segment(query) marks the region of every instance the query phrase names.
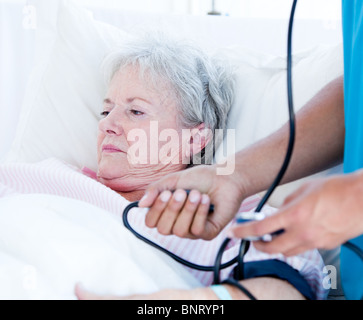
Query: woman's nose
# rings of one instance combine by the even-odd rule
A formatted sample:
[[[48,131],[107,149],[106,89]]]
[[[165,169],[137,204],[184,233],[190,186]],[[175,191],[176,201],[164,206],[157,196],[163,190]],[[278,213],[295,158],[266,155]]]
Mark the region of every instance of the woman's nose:
[[[99,125],[101,130],[106,134],[111,135],[122,135],[123,131],[122,125],[122,121],[120,115],[116,116],[118,115],[116,113],[110,112],[105,118],[101,120]]]
[[[111,135],[112,134],[118,135],[116,134],[118,133],[113,130],[109,129],[105,131],[107,132],[107,133]]]

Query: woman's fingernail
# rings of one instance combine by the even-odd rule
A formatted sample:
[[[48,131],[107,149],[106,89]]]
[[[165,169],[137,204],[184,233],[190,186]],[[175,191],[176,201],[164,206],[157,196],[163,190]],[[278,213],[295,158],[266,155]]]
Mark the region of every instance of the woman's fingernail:
[[[160,198],[162,202],[166,202],[169,201],[169,200],[171,196],[171,195],[170,191],[164,191],[160,194]]]

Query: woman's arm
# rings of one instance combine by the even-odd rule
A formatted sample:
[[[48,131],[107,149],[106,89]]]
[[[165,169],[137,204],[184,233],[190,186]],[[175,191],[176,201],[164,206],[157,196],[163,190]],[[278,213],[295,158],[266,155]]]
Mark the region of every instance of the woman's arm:
[[[143,295],[134,295],[122,297],[109,295],[107,296],[103,296],[92,293],[86,290],[78,284],[75,289],[75,294],[79,300],[216,300],[218,298],[211,288],[207,287],[188,290],[174,289],[167,289],[159,291],[155,293]],[[239,281],[245,287],[259,300],[300,300],[304,299],[300,292],[287,282],[279,279],[266,277],[262,277],[258,278],[250,279]],[[250,300],[245,294],[235,287],[224,283],[233,300]]]

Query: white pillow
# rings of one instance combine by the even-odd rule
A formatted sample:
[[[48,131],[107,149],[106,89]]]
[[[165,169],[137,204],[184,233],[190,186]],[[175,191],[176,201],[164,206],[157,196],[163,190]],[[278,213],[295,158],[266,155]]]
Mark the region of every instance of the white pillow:
[[[286,58],[264,54],[241,47],[219,49],[218,52],[228,59],[230,63],[236,67],[236,74],[237,78],[236,85],[235,100],[229,116],[228,128],[235,130],[236,144],[236,151],[240,150],[271,133],[282,126],[288,119],[288,112],[286,62]],[[341,44],[333,46],[324,45],[313,48],[307,51],[298,53],[293,56],[293,96],[295,113],[305,105],[311,98],[329,82],[343,74],[343,49]],[[231,151],[226,149],[226,155]]]
[[[95,21],[87,11],[67,1],[59,1],[57,6],[40,0],[41,5],[37,6],[38,14],[37,44],[39,61],[29,82],[14,143],[6,158],[7,161],[16,161],[35,162],[50,157],[56,157],[79,167],[85,166],[96,170],[96,144],[97,124],[106,88],[100,70],[100,64],[106,54],[132,35],[107,24]],[[228,127],[236,129],[236,150],[239,150],[276,129],[287,120],[286,75],[286,63],[284,58],[264,54],[241,47],[219,48],[218,53],[227,57],[229,62],[236,66],[237,79],[236,90],[236,98],[230,114]],[[308,101],[325,84],[342,73],[342,46],[320,47],[294,56],[294,97],[296,110]]]
[[[12,161],[36,162],[49,157],[57,157],[79,167],[86,166],[96,169],[96,144],[97,126],[106,88],[100,70],[101,63],[106,54],[128,38],[128,34],[110,25],[95,21],[88,11],[78,7],[67,1],[36,1],[37,15],[36,48],[38,61],[28,83],[17,130],[13,145],[5,160]]]
[[[252,51],[245,48],[237,47],[233,48],[220,49],[220,53],[228,57],[229,62],[238,67],[236,71],[237,79],[235,100],[229,117],[228,128],[235,131],[236,150],[229,148],[226,142],[216,152],[216,162],[223,163],[225,157],[248,146],[278,129],[288,121],[287,81],[286,68],[286,58],[276,57]],[[303,106],[328,83],[343,74],[343,48],[340,44],[333,46],[322,45],[294,55],[293,60],[293,93],[294,109],[296,113]],[[305,181],[312,178],[308,177],[276,188],[269,199],[269,205],[279,207],[287,195],[294,191]],[[339,166],[332,169],[316,174],[322,176],[343,171]],[[254,167],[247,169],[254,171]]]

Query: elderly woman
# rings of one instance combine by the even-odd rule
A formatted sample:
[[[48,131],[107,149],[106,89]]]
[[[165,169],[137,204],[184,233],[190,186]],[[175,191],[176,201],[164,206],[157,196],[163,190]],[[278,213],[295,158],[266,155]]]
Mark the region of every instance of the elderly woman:
[[[186,169],[197,162],[208,163],[213,157],[213,151],[218,145],[213,134],[215,129],[224,129],[233,99],[233,74],[226,66],[207,55],[193,45],[158,35],[148,36],[129,41],[108,56],[104,63],[105,73],[109,82],[103,105],[102,118],[99,123],[97,150],[98,154],[98,170],[96,174],[86,169],[82,172],[93,178],[90,183],[85,176],[72,179],[72,184],[57,182],[61,187],[57,188],[54,178],[49,184],[28,182],[29,178],[38,179],[39,174],[29,175],[22,169],[21,174],[22,180],[11,180],[8,187],[12,190],[51,193],[55,193],[84,200],[110,211],[121,213],[125,204],[117,201],[124,198],[130,201],[140,200],[149,184],[170,173]],[[307,298],[324,298],[326,293],[323,288],[322,259],[316,250],[290,259],[279,255],[272,256],[259,252],[252,245],[245,257],[245,272],[247,279],[240,281],[258,298],[296,299]],[[163,231],[146,227],[155,223],[136,216],[132,222],[139,231],[155,242],[161,244],[186,260],[205,265],[213,265],[216,254],[226,235],[224,231],[212,241],[185,239],[168,235],[173,227],[176,231],[179,226],[171,226]],[[171,289],[148,295],[125,297],[129,298],[216,299],[219,291],[211,290],[212,276],[210,272],[189,270],[205,286],[188,291]],[[161,201],[182,207],[187,196],[184,190],[176,190],[173,194],[168,191],[161,194]],[[209,198],[193,189],[188,197],[198,203],[202,200],[198,209],[201,217],[207,216],[210,204]],[[224,297],[229,294],[235,299],[245,299],[244,293],[229,285],[223,285]],[[239,241],[232,241],[225,252],[227,259],[234,257],[239,250]],[[253,209],[257,205],[258,197],[253,197],[244,201],[240,210],[245,211]],[[76,294],[80,299],[101,298],[77,287]],[[234,265],[222,271],[222,278],[232,275]],[[273,268],[266,273],[261,272],[260,261],[265,268],[270,261]],[[204,224],[195,222],[195,229]],[[82,187],[93,182],[91,187]],[[58,173],[57,179],[62,179]]]
[[[233,100],[233,75],[220,65],[210,59],[201,51],[191,45],[163,39],[160,35],[155,37],[136,41],[109,55],[104,63],[105,71],[110,81],[108,91],[104,100],[102,119],[99,124],[98,147],[98,180],[130,200],[140,199],[146,188],[150,183],[169,173],[185,169],[190,164],[191,159],[205,150],[208,143],[213,143],[213,133],[216,128],[223,129]],[[210,162],[213,155],[209,152],[202,160]],[[142,153],[144,157],[135,157],[136,152]],[[179,198],[177,192],[174,197]]]
[[[223,128],[232,102],[232,80],[231,76],[210,62],[197,50],[190,46],[182,48],[174,43],[162,44],[149,39],[148,43],[135,43],[126,50],[117,52],[110,56],[105,63],[111,71],[111,79],[104,103],[102,114],[103,118],[99,124],[98,147],[98,180],[130,200],[139,198],[150,183],[169,173],[185,169],[192,155],[201,152],[212,137],[203,135],[203,129]],[[134,143],[138,143],[137,151],[145,154],[144,161],[138,161],[131,151]],[[173,144],[158,139],[163,132],[170,133]],[[167,144],[171,146],[163,154],[159,151]],[[170,159],[165,158],[170,152]],[[134,135],[140,135],[135,139]]]

